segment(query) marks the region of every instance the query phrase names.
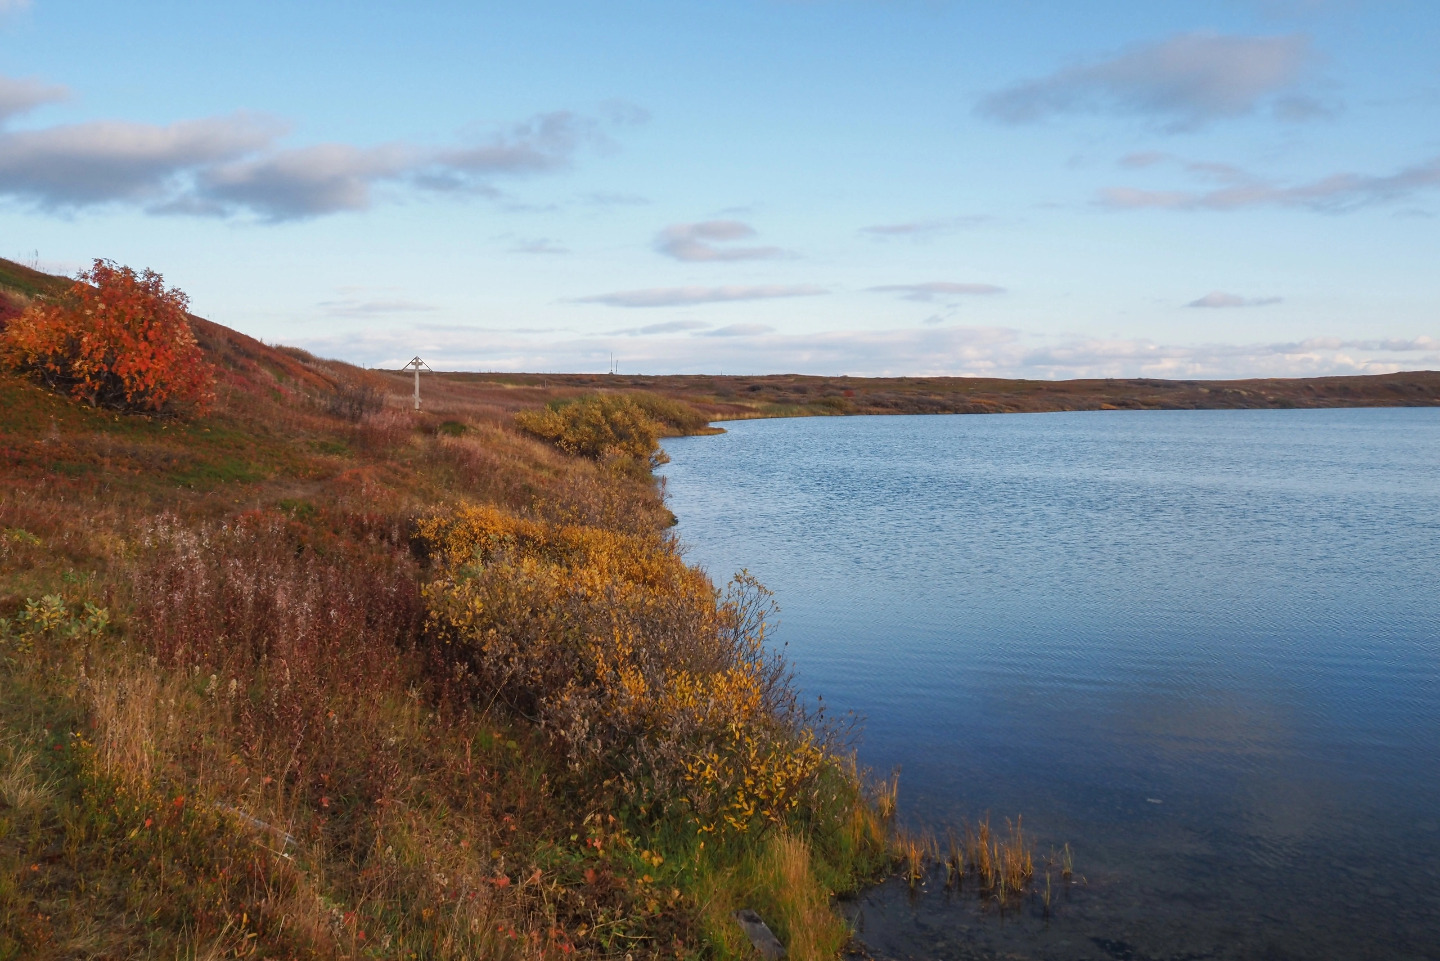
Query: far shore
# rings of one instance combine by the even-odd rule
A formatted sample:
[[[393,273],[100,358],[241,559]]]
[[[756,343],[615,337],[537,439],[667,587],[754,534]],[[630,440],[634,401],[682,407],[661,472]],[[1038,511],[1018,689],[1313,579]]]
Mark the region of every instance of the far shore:
[[[453,372],[422,375],[422,392],[443,396],[448,389],[460,388],[471,401],[480,400],[511,411],[604,390],[646,390],[689,403],[715,421],[784,417],[904,414],[961,414],[1112,410],[1244,409],[1440,406],[1440,371],[1415,371],[1376,375],[1230,380],[1094,379],[1055,381],[960,377],[868,377],[784,375],[676,375],[532,374]],[[409,393],[412,381],[409,373],[377,371],[394,380],[394,393]]]

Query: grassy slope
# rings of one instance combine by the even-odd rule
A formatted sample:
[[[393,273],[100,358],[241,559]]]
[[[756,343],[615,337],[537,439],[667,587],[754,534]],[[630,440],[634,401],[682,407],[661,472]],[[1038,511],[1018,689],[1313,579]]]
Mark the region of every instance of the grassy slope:
[[[52,276],[14,262],[0,258],[0,327],[11,317],[17,316],[34,297],[48,293],[55,293],[64,288],[68,282],[63,278]]]
[[[418,645],[425,561],[412,552],[414,521],[461,502],[490,504],[535,521],[576,523],[652,536],[671,520],[649,475],[567,456],[514,430],[511,411],[543,398],[523,389],[427,391],[426,412],[409,411],[404,382],[263,344],[196,318],[197,338],[220,373],[214,410],[188,423],[87,410],[9,372],[0,372],[0,615],[10,622],[0,633],[0,957],[388,957],[745,956],[728,911],[758,906],[801,958],[833,955],[845,932],[825,905],[825,893],[855,883],[852,843],[879,843],[862,810],[851,838],[772,834],[753,844],[705,849],[694,836],[648,836],[604,805],[608,787],[579,781],[534,723],[453,697]],[[332,412],[337,386],[399,387],[382,408],[353,421]]]

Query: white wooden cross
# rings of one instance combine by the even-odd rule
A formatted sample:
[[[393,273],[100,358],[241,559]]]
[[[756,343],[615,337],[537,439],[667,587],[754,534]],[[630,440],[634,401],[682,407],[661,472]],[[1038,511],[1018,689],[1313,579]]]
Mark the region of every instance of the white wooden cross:
[[[416,356],[401,369],[406,370],[414,369],[414,410],[420,410],[420,380],[419,376],[421,369],[433,371],[420,357]]]

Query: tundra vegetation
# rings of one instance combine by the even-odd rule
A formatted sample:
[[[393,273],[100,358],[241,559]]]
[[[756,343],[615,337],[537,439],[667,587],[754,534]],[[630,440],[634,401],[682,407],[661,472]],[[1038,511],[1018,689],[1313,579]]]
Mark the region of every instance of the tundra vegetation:
[[[829,902],[889,865],[887,820],[847,753],[842,727],[805,705],[767,639],[771,596],[746,574],[719,588],[682,560],[652,467],[662,434],[705,429],[706,417],[679,401],[637,392],[582,392],[522,415],[480,391],[438,391],[417,414],[384,376],[267,345],[185,314],[185,300],[158,277],[99,263],[75,285],[40,286],[7,321],[0,390],[0,958],[270,957],[383,958],[748,957],[752,950],[731,914],[757,909],[796,958],[835,957],[849,934]]]
[[[652,467],[664,458],[657,439],[732,417],[1176,406],[1335,406],[1440,402],[1440,373],[1246,382],[1101,381],[1052,383],[942,378],[714,378],[426,374],[424,412],[409,410],[409,376],[366,370],[262,343],[194,316],[159,276],[98,262],[77,284],[0,260],[0,958],[266,957],[361,958],[749,957],[733,911],[750,907],[767,920],[796,959],[834,957],[848,937],[830,899],[900,862],[912,885],[944,880],[1002,906],[1034,895],[1035,877],[1074,879],[1069,848],[1036,866],[1018,819],[1003,835],[984,821],[955,836],[943,858],[935,838],[894,830],[895,780],[868,785],[845,750],[844,728],[806,708],[767,640],[770,596],[749,576],[718,587],[683,562]]]

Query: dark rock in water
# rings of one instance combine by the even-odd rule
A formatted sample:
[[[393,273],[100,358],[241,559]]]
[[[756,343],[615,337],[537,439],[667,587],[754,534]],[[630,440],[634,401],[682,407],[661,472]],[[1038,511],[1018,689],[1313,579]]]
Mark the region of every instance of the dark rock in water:
[[[786,950],[756,912],[747,909],[735,912],[734,917],[754,946],[767,961],[778,961],[786,956]]]

